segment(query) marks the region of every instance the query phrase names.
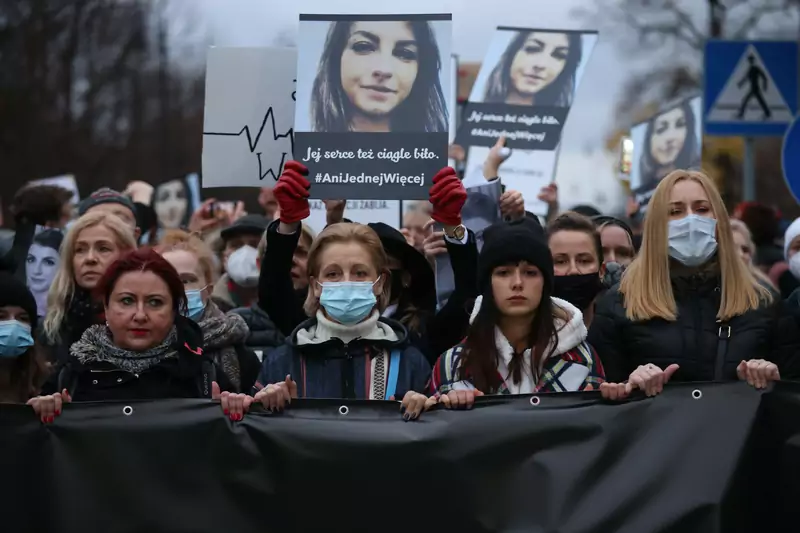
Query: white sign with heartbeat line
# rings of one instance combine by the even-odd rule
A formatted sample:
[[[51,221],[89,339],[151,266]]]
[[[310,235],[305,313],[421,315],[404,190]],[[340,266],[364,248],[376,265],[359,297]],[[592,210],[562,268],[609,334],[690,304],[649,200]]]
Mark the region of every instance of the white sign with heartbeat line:
[[[207,65],[202,165],[202,187],[256,187],[273,186],[280,176],[283,164],[292,158],[293,146],[293,123],[295,110],[294,87],[297,53],[292,49],[266,48],[209,48]]]
[[[793,119],[790,109],[755,47],[750,44],[746,49],[707,116],[707,120],[715,122],[744,123],[756,122],[761,123],[787,123]]]

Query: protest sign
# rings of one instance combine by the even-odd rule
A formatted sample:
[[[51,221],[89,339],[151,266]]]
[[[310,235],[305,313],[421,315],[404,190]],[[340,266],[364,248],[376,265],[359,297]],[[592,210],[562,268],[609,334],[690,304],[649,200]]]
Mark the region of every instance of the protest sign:
[[[284,163],[292,158],[293,148],[294,86],[297,53],[292,49],[270,48],[223,48],[211,47],[209,51],[207,61],[202,167],[202,187],[260,187],[273,185],[280,176]]]
[[[176,229],[188,226],[192,214],[200,206],[199,178],[196,172],[185,176],[164,182],[156,186],[153,194],[152,203],[160,228],[167,229]]]
[[[385,199],[426,199],[434,174],[447,164],[449,113],[447,102],[451,80],[450,63],[451,15],[301,15],[298,48],[295,158],[309,168],[312,198]]]
[[[631,140],[633,144],[633,151],[630,169],[630,187],[641,210],[645,210],[654,191],[661,179],[675,169],[698,169],[701,163],[702,133],[701,97],[697,96],[667,107],[649,120],[633,127],[631,131]]]
[[[538,215],[546,215],[547,205],[537,199],[540,189],[553,181],[561,134],[579,83],[587,66],[598,36],[594,31],[551,30],[498,27],[471,92],[456,139],[457,143],[467,148],[467,167],[465,173],[465,185],[483,183],[483,163],[501,137],[506,138],[505,146],[513,150],[502,166],[501,176],[507,188],[519,191],[525,196],[526,209]]]
[[[344,212],[344,218],[353,222],[365,224],[372,222],[381,222],[399,230],[400,218],[400,201],[396,200],[348,200]],[[326,216],[327,211],[323,200],[309,200],[310,215],[303,222],[313,229],[317,233],[321,232],[327,225]]]

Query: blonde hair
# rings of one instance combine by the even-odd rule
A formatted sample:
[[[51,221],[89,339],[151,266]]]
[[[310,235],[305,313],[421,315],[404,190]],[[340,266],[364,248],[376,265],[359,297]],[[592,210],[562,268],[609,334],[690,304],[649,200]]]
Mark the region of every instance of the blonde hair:
[[[213,285],[217,280],[219,276],[217,265],[217,261],[213,252],[208,244],[201,238],[195,235],[182,230],[170,230],[165,233],[156,249],[161,254],[176,251],[185,251],[191,253],[196,257],[199,264],[209,286]]]
[[[309,248],[311,247],[316,236],[313,230],[305,224],[301,224],[301,234],[300,239],[301,241],[305,240]],[[262,235],[261,239],[257,248],[257,256],[259,259],[263,258],[267,244],[267,232],[270,230],[266,230]]]
[[[698,171],[676,170],[667,175],[658,185],[650,201],[644,227],[641,251],[624,273],[619,290],[623,294],[627,318],[634,321],[644,321],[656,318],[672,321],[677,319],[677,309],[670,278],[670,259],[668,253],[668,230],[670,194],[677,183],[686,180],[696,181],[705,191],[716,219],[717,256],[721,275],[721,299],[717,318],[724,321],[758,308],[762,303],[773,301],[769,290],[758,283],[751,272],[739,257],[734,244],[729,217],[716,186],[706,175]]]
[[[115,237],[117,246],[123,251],[134,250],[137,246],[133,231],[130,225],[114,214],[103,212],[88,213],[77,219],[67,233],[62,243],[60,253],[61,260],[48,294],[48,307],[43,326],[46,339],[51,342],[59,341],[59,331],[66,314],[67,307],[75,292],[75,275],[73,263],[73,258],[75,254],[75,244],[81,232],[85,229],[101,225],[110,230]]]
[[[310,285],[312,277],[317,277],[322,266],[320,262],[322,253],[329,245],[354,242],[360,244],[368,251],[378,275],[383,277],[383,289],[378,298],[377,308],[382,313],[388,305],[390,286],[389,279],[390,273],[387,267],[388,260],[380,239],[373,229],[366,225],[354,223],[337,223],[327,226],[317,237],[310,248],[307,264],[307,269]],[[320,305],[318,300],[314,295],[312,287],[309,287],[308,294],[304,306],[305,313],[311,317],[315,315]]]
[[[747,266],[756,279],[762,283],[776,290],[779,290],[768,276],[753,264],[752,258],[756,251],[756,248],[752,238],[752,235],[746,223],[738,219],[731,219],[730,222],[732,231],[739,234],[744,237],[751,254],[751,259]]]

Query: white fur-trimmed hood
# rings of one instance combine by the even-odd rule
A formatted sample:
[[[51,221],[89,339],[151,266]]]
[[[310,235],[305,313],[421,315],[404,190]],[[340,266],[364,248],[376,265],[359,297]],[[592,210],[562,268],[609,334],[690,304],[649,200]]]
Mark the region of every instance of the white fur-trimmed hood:
[[[555,323],[557,332],[558,343],[552,356],[557,356],[567,352],[573,349],[585,341],[588,335],[588,331],[584,323],[582,312],[577,307],[566,301],[551,296],[551,302],[556,306],[566,311],[570,318],[567,322],[561,319],[555,319]],[[510,358],[513,352],[509,343],[498,329],[496,331],[496,343],[500,354],[504,357]],[[483,297],[479,295],[476,299],[469,321],[472,324],[480,309]]]

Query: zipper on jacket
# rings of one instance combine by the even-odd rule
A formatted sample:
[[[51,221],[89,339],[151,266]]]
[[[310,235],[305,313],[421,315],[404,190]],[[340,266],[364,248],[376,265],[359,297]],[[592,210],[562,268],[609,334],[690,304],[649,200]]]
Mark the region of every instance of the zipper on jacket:
[[[724,365],[727,353],[727,348],[729,340],[731,336],[731,330],[730,326],[727,322],[719,321],[717,352],[716,357],[715,366],[714,381],[723,381],[724,377]]]

